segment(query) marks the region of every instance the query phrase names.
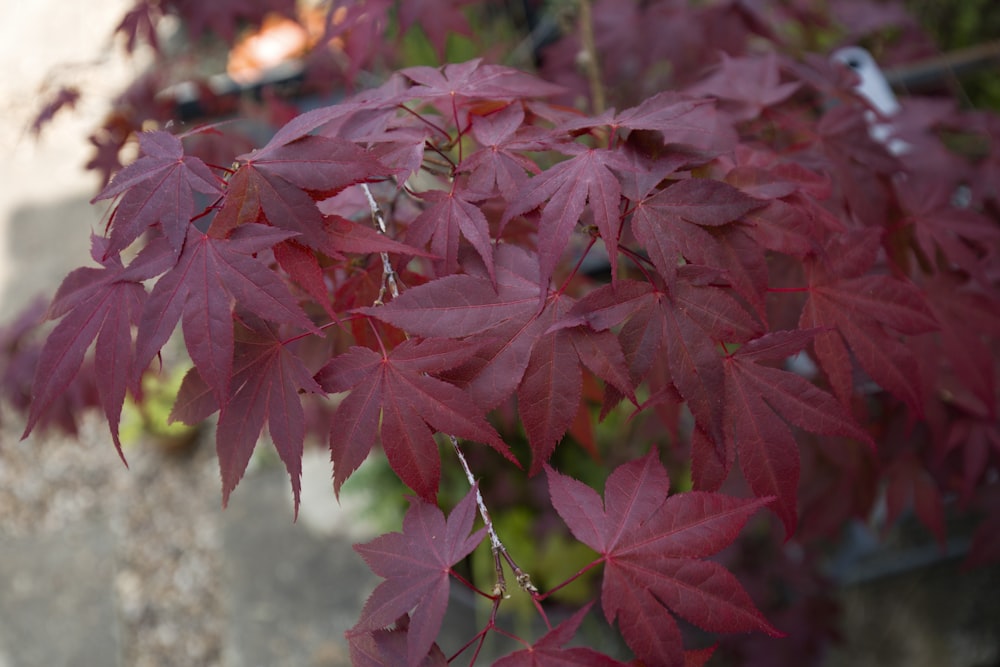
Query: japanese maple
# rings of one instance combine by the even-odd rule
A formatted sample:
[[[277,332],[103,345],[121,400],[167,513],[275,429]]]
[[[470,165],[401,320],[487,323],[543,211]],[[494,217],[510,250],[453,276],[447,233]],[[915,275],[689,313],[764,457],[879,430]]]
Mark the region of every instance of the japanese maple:
[[[218,412],[216,441],[225,503],[242,477],[265,425],[288,472],[297,508],[302,454],[311,427],[302,403],[308,393],[321,397],[336,491],[376,448],[414,494],[401,529],[356,548],[382,581],[348,635],[355,664],[442,664],[479,656],[488,637],[509,642],[500,665],[623,665],[596,649],[569,645],[592,607],[587,604],[553,627],[549,594],[601,579],[586,592],[640,665],[704,665],[715,649],[690,646],[678,617],[708,633],[785,634],[778,603],[767,607],[715,556],[737,542],[748,520],[768,535],[768,521],[811,556],[850,518],[869,515],[882,487],[890,519],[911,508],[940,541],[945,537],[944,503],[953,495],[987,514],[970,563],[996,556],[998,442],[1000,192],[974,168],[992,169],[999,153],[993,116],[946,107],[900,116],[898,130],[908,143],[948,159],[894,153],[873,138],[851,71],[805,49],[836,24],[874,33],[857,14],[832,16],[801,3],[578,2],[579,28],[538,49],[539,75],[482,59],[404,67],[370,88],[276,124],[271,140],[257,150],[225,149],[225,127],[174,133],[151,96],[141,107],[161,128],[136,133],[138,158],[120,169],[114,144],[100,144],[100,166],[115,174],[94,201],[114,201],[105,235],[93,241],[94,266],[70,272],[47,312],[57,323],[38,352],[23,323],[4,338],[6,394],[24,393],[25,357],[37,362],[25,434],[64,415],[74,376],[93,385],[120,454],[118,423],[127,394],[141,401],[141,377],[160,372],[156,360],[178,327],[192,366],[180,390],[172,418],[195,424]],[[422,31],[432,51],[444,60],[451,35],[473,32],[474,2],[330,2],[325,37],[308,61],[346,88],[399,55],[371,36]],[[558,526],[597,555],[578,575],[540,591],[490,517],[490,488],[476,477],[529,478],[544,472],[549,504],[538,509],[539,525]],[[195,36],[210,30],[231,42],[237,20],[261,21],[267,10],[292,15],[289,2],[140,2],[120,25],[129,42],[154,42],[156,16],[177,13]],[[470,588],[492,605],[488,622],[464,647],[437,646],[452,580]],[[503,626],[508,569],[531,600],[545,629],[535,640],[516,636]],[[602,494],[560,468],[585,452],[609,468]],[[471,581],[462,564],[486,536],[495,561],[494,581]],[[442,495],[442,468],[457,467],[472,489],[455,505]],[[958,131],[990,144],[972,158],[944,140]],[[594,444],[594,422],[611,416],[622,430]],[[583,71],[567,66],[566,54],[580,54]]]

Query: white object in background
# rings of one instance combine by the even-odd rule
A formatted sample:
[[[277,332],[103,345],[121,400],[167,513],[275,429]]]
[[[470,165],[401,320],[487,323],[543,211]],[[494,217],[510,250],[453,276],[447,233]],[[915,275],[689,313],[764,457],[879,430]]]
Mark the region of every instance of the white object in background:
[[[893,131],[892,123],[887,121],[899,112],[900,106],[898,101],[881,69],[868,51],[860,47],[852,46],[840,49],[831,56],[832,60],[843,64],[858,74],[860,81],[855,87],[855,91],[867,100],[876,113],[872,111],[866,112],[871,137],[886,146],[893,155],[903,155],[909,151],[910,145],[903,140],[890,138]]]

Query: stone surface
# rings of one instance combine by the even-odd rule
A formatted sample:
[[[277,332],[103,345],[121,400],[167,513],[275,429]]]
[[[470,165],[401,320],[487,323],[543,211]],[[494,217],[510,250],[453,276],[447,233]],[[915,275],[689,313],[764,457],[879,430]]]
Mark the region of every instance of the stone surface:
[[[375,585],[374,577],[344,537],[315,535],[302,523],[292,523],[289,482],[283,470],[274,467],[260,470],[242,481],[239,490],[222,516],[222,531],[225,548],[226,605],[231,628],[226,647],[229,667],[252,667],[256,665],[279,667],[337,667],[350,664],[343,634],[353,624],[366,596]]]
[[[119,656],[113,581],[114,564],[113,537],[106,522],[89,520],[55,533],[7,538],[0,542],[0,667],[48,667],[66,665],[88,665],[113,667],[120,664]]]

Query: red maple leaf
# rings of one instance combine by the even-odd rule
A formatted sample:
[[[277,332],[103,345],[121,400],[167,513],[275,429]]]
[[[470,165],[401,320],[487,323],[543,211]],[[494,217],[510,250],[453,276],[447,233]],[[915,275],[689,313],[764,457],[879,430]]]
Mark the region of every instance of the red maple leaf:
[[[233,366],[233,336],[232,311],[234,302],[263,319],[278,323],[289,323],[316,332],[315,328],[277,275],[253,255],[289,238],[289,232],[256,224],[245,224],[236,229],[228,239],[211,238],[192,228],[176,266],[158,280],[146,302],[140,322],[133,368],[137,377],[162,347],[182,317],[185,341],[188,352],[203,379],[213,390],[218,401],[223,404],[227,395]]]
[[[822,149],[829,164],[828,168],[837,184],[851,215],[869,227],[880,227],[889,216],[889,200],[888,175],[899,171],[900,165],[897,159],[889,153],[887,147],[870,136],[870,127],[865,117],[863,105],[858,104],[839,104],[826,112],[817,127],[819,142],[818,147]]]
[[[721,100],[720,108],[737,121],[750,120],[758,117],[765,108],[779,104],[789,98],[800,86],[799,82],[780,83],[778,56],[772,51],[763,56],[733,58],[722,52],[722,60],[714,74],[688,89],[687,92],[714,96]]]
[[[210,231],[213,236],[221,236],[241,224],[266,221],[270,224],[299,234],[298,242],[333,255],[336,251],[316,202],[329,197],[348,186],[387,175],[388,171],[371,153],[346,140],[313,135],[308,135],[287,143],[281,143],[280,136],[258,151],[238,157],[245,162],[230,178],[222,207],[217,214]]]
[[[973,210],[954,206],[951,201],[955,189],[947,180],[936,178],[911,178],[895,183],[905,215],[905,221],[914,227],[916,244],[929,261],[936,261],[939,251],[946,261],[948,268],[957,268],[967,273],[988,289],[992,287],[992,280],[981,257],[988,256],[1000,248],[1000,232],[995,221]]]
[[[821,259],[806,263],[809,280],[809,295],[798,324],[802,328],[821,327],[831,329],[817,334],[813,342],[816,355],[837,396],[847,405],[853,392],[853,379],[851,358],[847,350],[848,345],[859,364],[878,385],[905,402],[915,415],[922,414],[917,365],[911,351],[902,342],[901,335],[914,335],[936,330],[938,325],[921,291],[912,284],[888,276],[869,273],[879,249],[877,230],[864,230],[830,241]]]
[[[682,257],[688,262],[725,270],[735,289],[762,313],[763,309],[763,292],[767,284],[767,274],[762,250],[737,226],[728,225],[748,213],[765,205],[763,201],[749,197],[730,185],[711,179],[694,178],[680,181],[636,203],[631,225],[631,229],[660,273],[669,282],[673,283]]]
[[[358,623],[347,632],[348,638],[376,632],[390,626],[400,617],[416,609],[410,620],[406,633],[406,666],[416,667],[426,658],[438,634],[447,608],[452,567],[472,552],[485,536],[485,528],[470,535],[476,513],[475,488],[455,507],[447,519],[435,504],[414,498],[403,520],[402,532],[389,533],[354,547],[373,571],[387,580],[379,584],[366,601]]]
[[[111,218],[111,231],[106,252],[115,254],[126,248],[148,228],[158,223],[177,255],[181,251],[194,210],[194,191],[212,195],[221,194],[219,181],[199,158],[184,155],[183,146],[178,138],[164,131],[139,133],[140,157],[117,173],[111,182],[91,202],[122,196]]]
[[[277,244],[273,248],[275,259],[280,267],[317,303],[321,305],[332,320],[337,321],[337,316],[333,309],[329,291],[319,259],[312,250],[292,240],[288,240]]]
[[[159,41],[156,31],[155,24],[161,17],[161,11],[158,5],[150,0],[139,0],[124,16],[122,20],[115,29],[115,34],[122,33],[126,40],[125,48],[129,54],[133,53],[139,44],[146,43],[159,53],[160,49]]]
[[[529,180],[507,208],[501,221],[503,226],[513,218],[541,207],[538,236],[539,283],[543,288],[547,287],[555,267],[566,248],[570,236],[588,205],[608,252],[611,263],[613,278],[617,273],[618,243],[622,219],[620,207],[621,186],[612,169],[627,170],[632,168],[632,163],[615,151],[591,149],[579,144],[569,144],[559,149],[575,156],[550,168]]]
[[[625,359],[615,336],[607,332],[597,332],[573,322],[554,327],[572,305],[572,298],[553,293],[540,311],[538,305],[542,292],[537,281],[537,266],[530,255],[515,246],[501,245],[496,252],[496,289],[483,268],[470,265],[468,274],[448,276],[409,290],[385,306],[363,311],[418,336],[461,338],[478,343],[478,349],[465,361],[442,375],[460,386],[485,409],[493,408],[516,391],[522,417],[532,449],[532,474],[539,471],[571,424],[581,404],[582,365],[626,396],[633,397],[633,386],[626,370]]]
[[[48,313],[49,318],[62,318],[47,339],[41,351],[33,385],[31,405],[23,437],[29,434],[42,415],[63,392],[77,374],[92,342],[97,338],[95,368],[99,398],[108,421],[116,448],[124,461],[118,430],[122,406],[130,382],[129,371],[133,357],[132,328],[138,324],[146,296],[142,281],[152,278],[166,269],[172,259],[172,253],[162,238],[151,242],[126,268],[117,253],[109,254],[106,239],[93,237],[91,255],[103,268],[80,267],[69,274],[58,289]]]
[[[956,450],[961,453],[962,461],[961,480],[959,488],[961,501],[965,506],[970,502],[985,473],[990,469],[992,462],[1000,457],[1000,427],[994,415],[985,417],[981,415],[970,415],[957,418],[951,425],[947,438],[938,459],[943,459]]]
[[[407,96],[412,99],[431,100],[467,100],[471,99],[508,100],[550,96],[562,92],[562,88],[513,68],[483,62],[480,57],[463,63],[447,64],[440,68],[420,66],[403,69],[398,72],[418,84],[407,91]]]
[[[422,250],[395,241],[370,226],[335,215],[324,215],[323,223],[327,241],[326,253],[333,253],[332,258],[345,259],[342,253],[365,254],[386,252],[415,256],[434,257]],[[330,263],[319,252],[305,246],[294,239],[290,239],[275,245],[273,249],[276,262],[315,302],[320,304],[333,321],[338,320],[332,301],[331,288],[325,275],[325,268]]]
[[[408,614],[398,618],[394,627],[381,629],[370,633],[355,634],[348,636],[352,667],[385,667],[389,665],[406,665],[408,658],[408,633],[410,625],[410,618]],[[438,644],[434,643],[423,660],[419,663],[420,667],[448,667],[448,661]]]
[[[48,96],[49,100],[37,114],[31,124],[30,129],[31,133],[37,138],[45,125],[52,121],[56,114],[65,108],[74,109],[80,98],[80,93],[79,89],[73,86],[62,86],[55,93]]]
[[[624,281],[595,290],[576,303],[563,321],[564,325],[585,323],[596,331],[604,331],[625,321],[619,336],[633,383],[637,384],[645,378],[654,365],[665,365],[677,391],[687,403],[698,425],[715,450],[720,461],[725,461],[723,426],[726,420],[725,375],[719,344],[749,341],[761,334],[763,329],[735,299],[719,287],[704,283],[706,278],[698,267],[686,266],[679,271],[680,279],[667,292],[645,282]]]
[[[338,492],[343,483],[368,455],[380,431],[383,450],[392,468],[402,480],[422,498],[432,501],[436,498],[440,476],[440,460],[433,430],[488,444],[513,461],[513,457],[496,431],[486,422],[483,413],[462,389],[429,375],[459,366],[476,353],[476,345],[434,339],[406,340],[386,355],[361,347],[354,347],[333,359],[320,370],[316,377],[323,389],[331,393],[351,390],[351,394],[342,400],[333,417],[330,442],[334,464],[334,488]]]
[[[797,330],[770,333],[748,342],[725,359],[726,381],[726,408],[725,435],[728,458],[738,454],[744,476],[756,496],[776,498],[771,507],[783,521],[787,535],[794,533],[797,517],[796,504],[800,470],[798,444],[785,422],[814,433],[850,437],[868,443],[874,450],[874,443],[866,432],[855,424],[847,410],[834,398],[799,375],[756,362],[780,361],[795,354],[805,347],[817,332]],[[694,465],[698,466],[699,458],[695,455]]]
[[[743,500],[713,493],[691,492],[668,497],[669,478],[655,451],[640,459],[622,465],[613,471],[606,482],[604,502],[591,487],[546,467],[552,504],[578,540],[600,553],[604,568],[601,601],[608,622],[617,622],[623,638],[639,659],[648,664],[681,666],[684,662],[681,638],[673,613],[710,632],[763,631],[776,637],[780,635],[757,610],[740,583],[720,564],[702,559],[723,549],[735,539],[747,520],[770,499]]]
[[[548,632],[528,647],[504,657],[495,662],[493,667],[625,667],[625,663],[611,658],[591,648],[578,647],[564,648],[566,644],[575,636],[583,619],[589,611],[593,602],[586,605],[562,623]]]
[[[1000,303],[997,298],[974,282],[958,274],[941,271],[924,280],[923,284],[927,291],[930,306],[941,327],[940,334],[941,348],[945,355],[927,361],[935,361],[939,373],[950,370],[960,385],[974,396],[979,405],[973,411],[988,419],[996,419],[998,406],[997,376],[994,366],[982,361],[991,358],[990,340],[1000,337]]]
[[[459,265],[458,261],[460,237],[464,237],[473,247],[482,259],[491,277],[494,278],[493,255],[488,221],[478,205],[454,188],[449,192],[432,190],[421,194],[421,198],[430,203],[406,230],[406,241],[413,246],[422,247],[429,241],[431,252],[443,259],[435,263],[439,275],[449,275],[457,272]]]
[[[471,132],[482,148],[463,159],[458,171],[469,172],[467,187],[470,191],[484,195],[492,195],[495,189],[507,203],[512,202],[518,192],[528,181],[527,173],[540,174],[540,168],[522,152],[542,150],[551,144],[551,140],[546,141],[547,133],[523,125],[525,117],[523,106],[519,103],[513,103],[496,112],[485,116],[473,115]]]
[[[633,130],[654,130],[660,133],[664,144],[680,144],[709,152],[720,152],[730,149],[736,142],[737,136],[730,123],[720,116],[712,100],[695,98],[673,91],[664,91],[647,99],[637,106],[623,111],[615,116],[612,125]]]
[[[274,326],[251,315],[242,314],[236,329],[232,377],[220,414],[216,431],[216,447],[222,479],[223,507],[227,504],[229,496],[242,478],[266,421],[273,444],[291,477],[296,517],[300,498],[301,463],[305,433],[305,418],[299,395],[302,391],[319,394],[323,392],[299,357],[290,351]],[[170,417],[171,421],[178,420],[191,425],[200,423],[221,407],[213,390],[204,382],[196,366],[184,378]]]
[[[679,181],[637,202],[632,224],[633,231],[649,253],[650,258],[664,277],[671,277],[675,274],[683,248],[689,246],[696,248],[712,241],[710,237],[697,236],[689,240],[685,235],[692,226],[718,227],[737,220],[746,213],[766,205],[763,201],[750,197],[728,184],[710,179],[698,179],[692,178]]]

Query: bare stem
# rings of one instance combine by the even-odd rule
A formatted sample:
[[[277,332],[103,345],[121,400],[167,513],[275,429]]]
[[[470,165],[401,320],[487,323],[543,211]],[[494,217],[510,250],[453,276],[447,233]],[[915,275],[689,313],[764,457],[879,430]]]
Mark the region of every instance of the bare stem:
[[[533,595],[538,594],[538,589],[533,585],[529,574],[521,569],[509,554],[499,537],[495,529],[489,512],[472,472],[455,436],[449,435],[450,440],[471,487],[475,488],[477,506],[486,527],[490,539],[497,579],[493,593],[499,597],[507,597],[506,590],[506,583],[502,563],[505,561],[511,569],[520,588]]]
[[[601,71],[596,46],[593,27],[592,9],[590,0],[578,0],[578,17],[580,37],[583,49],[581,62],[589,82],[593,115],[601,114],[605,108],[605,97],[603,84],[601,80]]]
[[[506,582],[503,571],[503,561],[509,565],[520,588],[533,595],[538,595],[538,590],[531,582],[530,575],[522,570],[510,556],[497,534],[487,507],[472,472],[455,436],[449,435],[450,440],[463,469],[470,486],[475,489],[477,506],[489,534],[497,579],[492,592],[495,603],[507,596]],[[399,294],[395,271],[392,267],[387,253],[382,251],[381,256],[383,267],[383,284],[375,304],[381,305],[387,288],[393,298],[397,298]],[[367,184],[361,184],[371,211],[373,223],[381,234],[387,234],[388,230],[384,214],[371,192]]]
[[[381,305],[384,301],[385,293],[387,289],[394,299],[400,296],[395,272],[391,264],[388,253],[383,251],[380,255],[383,267],[383,274],[382,285],[374,305]],[[382,210],[373,196],[368,185],[363,183],[361,186],[365,194],[370,208],[373,223],[383,235],[388,233],[385,217]]]

